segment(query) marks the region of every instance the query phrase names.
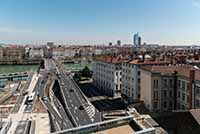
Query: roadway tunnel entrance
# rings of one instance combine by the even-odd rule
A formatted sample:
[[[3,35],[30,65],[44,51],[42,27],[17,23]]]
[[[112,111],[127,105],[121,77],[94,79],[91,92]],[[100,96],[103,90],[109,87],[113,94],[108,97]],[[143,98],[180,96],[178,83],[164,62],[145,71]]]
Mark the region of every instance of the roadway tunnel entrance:
[[[46,61],[42,60],[41,59],[39,68],[44,69],[45,67],[45,62]]]

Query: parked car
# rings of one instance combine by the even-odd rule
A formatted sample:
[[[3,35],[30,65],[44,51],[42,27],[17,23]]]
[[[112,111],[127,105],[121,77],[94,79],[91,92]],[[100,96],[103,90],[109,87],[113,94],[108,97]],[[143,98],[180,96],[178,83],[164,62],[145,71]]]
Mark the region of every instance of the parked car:
[[[41,99],[45,102],[49,101],[47,100],[49,99],[45,96]]]

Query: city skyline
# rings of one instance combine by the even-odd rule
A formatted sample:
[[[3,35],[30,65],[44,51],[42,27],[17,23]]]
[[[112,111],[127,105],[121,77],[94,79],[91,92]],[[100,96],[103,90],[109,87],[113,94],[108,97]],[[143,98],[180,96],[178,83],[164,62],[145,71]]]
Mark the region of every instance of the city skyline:
[[[167,45],[179,44],[182,45],[199,44],[200,40],[198,36],[200,33],[200,28],[198,24],[200,23],[200,0],[174,0],[162,1],[158,0],[152,1],[147,0],[133,1],[132,0],[120,1],[109,0],[93,1],[86,0],[66,1],[62,0],[56,1],[23,0],[19,1],[15,0],[9,0],[7,1],[2,1],[0,7],[0,16],[1,20],[0,25],[0,42],[5,43],[28,44],[37,44],[41,43],[45,44],[46,42],[51,41],[63,44],[108,44],[108,42],[116,43],[117,40],[121,40],[123,44],[132,44],[132,34],[139,32],[143,41],[149,43],[155,43]]]

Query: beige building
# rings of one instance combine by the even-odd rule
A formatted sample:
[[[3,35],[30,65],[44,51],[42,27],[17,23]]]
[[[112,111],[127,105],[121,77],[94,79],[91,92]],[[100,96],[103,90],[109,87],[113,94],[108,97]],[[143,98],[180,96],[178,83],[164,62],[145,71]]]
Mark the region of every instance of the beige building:
[[[141,94],[140,90],[141,82],[141,73],[140,69],[142,66],[153,65],[167,65],[170,63],[163,61],[153,61],[146,59],[144,61],[142,60],[134,60],[126,62],[125,61],[122,65],[122,92],[121,90],[122,96],[122,100],[127,104],[133,103],[134,102],[138,102],[140,99]]]
[[[25,49],[23,48],[14,48],[10,47],[8,48],[3,48],[3,60],[12,60],[10,61],[15,60],[21,60],[25,58]]]
[[[145,106],[151,111],[165,111],[172,110],[174,107],[174,70],[172,69],[167,70],[168,68],[168,66],[145,66],[147,67],[142,67],[141,72],[141,100],[144,101]]]
[[[192,69],[189,70],[188,68],[186,71],[186,69],[180,73],[178,73],[179,77],[177,79],[177,109],[193,109],[200,108],[200,70],[192,68]]]
[[[179,66],[150,66],[142,67],[141,72],[141,100],[144,101],[145,106],[151,111],[160,111],[181,110],[197,108],[200,108],[200,70],[188,65],[181,65]]]

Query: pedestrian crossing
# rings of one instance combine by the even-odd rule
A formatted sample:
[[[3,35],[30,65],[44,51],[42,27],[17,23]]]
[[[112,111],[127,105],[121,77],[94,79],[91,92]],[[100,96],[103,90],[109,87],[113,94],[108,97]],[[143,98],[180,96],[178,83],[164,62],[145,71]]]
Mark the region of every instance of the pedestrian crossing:
[[[86,109],[86,113],[87,112],[89,116],[92,121],[92,123],[94,119],[93,119],[95,115],[95,109],[93,105],[89,105],[84,109]]]

